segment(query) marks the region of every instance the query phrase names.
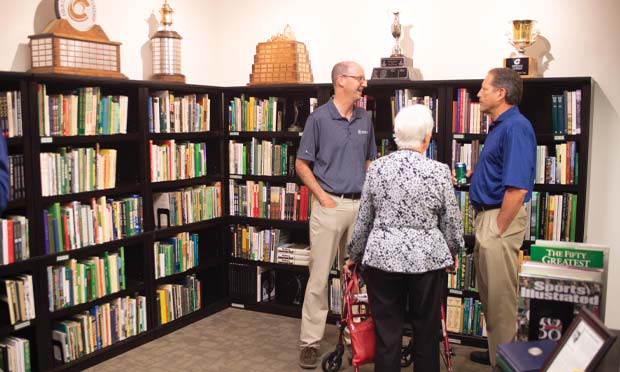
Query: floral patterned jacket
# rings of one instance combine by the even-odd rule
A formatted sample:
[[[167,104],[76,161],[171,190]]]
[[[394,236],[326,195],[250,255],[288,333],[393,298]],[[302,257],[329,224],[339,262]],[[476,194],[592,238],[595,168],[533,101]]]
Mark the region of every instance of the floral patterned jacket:
[[[449,167],[444,164],[427,158],[421,153],[408,150],[399,150],[376,160],[369,167],[362,193],[360,207],[351,241],[348,247],[349,257],[369,266],[388,272],[409,273],[421,273],[447,267],[453,264],[453,257],[464,245],[461,214],[457,204]]]

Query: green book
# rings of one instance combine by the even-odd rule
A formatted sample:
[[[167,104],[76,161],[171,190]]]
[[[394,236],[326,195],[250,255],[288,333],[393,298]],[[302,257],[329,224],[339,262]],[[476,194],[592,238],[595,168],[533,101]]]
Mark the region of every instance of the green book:
[[[125,268],[124,247],[121,246],[119,249],[119,266],[118,264],[119,270],[120,286],[121,290],[125,290],[126,289]]]
[[[24,349],[24,368],[25,372],[31,372],[31,361],[29,340],[27,339],[23,339],[24,341],[23,347]]]
[[[604,259],[605,253],[603,249],[599,250],[595,249],[580,249],[580,246],[586,246],[578,243],[559,245],[544,244],[549,242],[539,240],[535,244],[530,247],[530,255],[532,261],[561,265],[594,268],[604,268]]]
[[[514,372],[512,368],[510,366],[504,359],[502,355],[498,353],[496,356],[496,362],[497,366],[501,369],[502,372]]]
[[[104,260],[104,265],[105,285],[105,293],[106,295],[111,293],[110,272],[109,257],[109,253],[106,251],[103,258]]]
[[[571,200],[571,204],[572,204],[571,208],[570,225],[570,241],[575,241],[576,227],[577,211],[577,207],[578,195],[572,195]]]
[[[61,252],[65,250],[63,240],[64,236],[63,231],[63,222],[60,204],[61,203],[57,202],[48,207],[48,219],[51,215],[51,226],[48,225],[49,231],[52,238],[50,243],[53,248],[52,252]]]

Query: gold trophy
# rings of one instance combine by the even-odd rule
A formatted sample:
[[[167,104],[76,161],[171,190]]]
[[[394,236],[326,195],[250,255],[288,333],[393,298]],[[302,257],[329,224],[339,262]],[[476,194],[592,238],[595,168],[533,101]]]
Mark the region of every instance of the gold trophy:
[[[399,12],[393,12],[394,19],[391,25],[391,33],[395,40],[395,45],[392,50],[391,56],[386,58],[381,58],[381,67],[373,68],[372,79],[387,79],[412,80],[415,74],[413,68],[413,62],[412,58],[404,56],[400,43],[400,39],[402,32],[402,27],[399,20]]]
[[[512,69],[518,73],[523,77],[531,77],[536,76],[536,61],[531,57],[526,56],[525,52],[525,48],[533,44],[539,34],[535,20],[512,20],[512,30],[511,35],[507,35],[509,39],[509,43],[517,49],[516,57],[504,58],[504,67]]]

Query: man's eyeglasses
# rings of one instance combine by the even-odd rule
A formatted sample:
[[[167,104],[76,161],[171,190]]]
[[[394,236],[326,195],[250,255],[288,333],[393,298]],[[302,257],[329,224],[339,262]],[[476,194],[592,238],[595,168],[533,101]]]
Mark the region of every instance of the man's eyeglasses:
[[[360,83],[361,83],[367,80],[366,79],[365,76],[357,76],[342,74],[342,76],[352,78],[356,80]]]

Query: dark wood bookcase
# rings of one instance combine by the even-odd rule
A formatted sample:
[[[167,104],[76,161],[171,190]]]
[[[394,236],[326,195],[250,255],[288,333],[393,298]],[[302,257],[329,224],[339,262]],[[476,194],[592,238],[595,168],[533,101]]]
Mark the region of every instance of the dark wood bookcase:
[[[331,84],[319,84],[219,87],[159,82],[0,72],[0,91],[17,90],[21,91],[23,137],[7,138],[9,154],[23,154],[26,198],[10,201],[4,214],[21,214],[29,219],[30,259],[0,267],[0,280],[27,273],[33,276],[36,318],[16,325],[0,324],[0,337],[15,335],[29,340],[32,371],[78,371],[152,340],[232,305],[252,310],[297,317],[301,315],[301,304],[282,301],[267,303],[257,302],[255,296],[236,298],[231,295],[231,273],[240,267],[255,276],[257,266],[272,268],[285,277],[308,275],[307,267],[250,260],[233,257],[231,227],[238,224],[286,230],[295,241],[308,242],[308,222],[230,216],[229,182],[262,181],[279,187],[288,182],[301,183],[294,174],[283,176],[238,175],[229,173],[229,141],[273,140],[291,144],[290,153],[295,154],[301,133],[287,131],[294,118],[294,104],[299,108],[298,122],[303,124],[310,113],[309,98],[315,98],[319,106],[328,101],[333,92]],[[552,145],[559,142],[576,141],[579,154],[579,179],[576,185],[535,184],[535,190],[552,193],[568,192],[578,195],[576,241],[583,241],[588,169],[591,87],[590,77],[525,79],[521,112],[533,122],[539,144]],[[119,198],[139,194],[142,198],[143,233],[79,249],[49,254],[45,254],[43,210],[53,203],[85,202],[95,197]],[[148,330],[66,364],[55,364],[52,347],[52,330],[54,322],[67,318],[116,298],[136,294],[146,296]],[[38,125],[37,84],[46,84],[48,94],[69,92],[81,87],[96,86],[107,94],[129,96],[127,134],[87,136],[40,137]],[[71,260],[117,251],[121,246],[125,249],[126,289],[86,303],[49,312],[47,267]],[[438,160],[449,163],[451,159],[451,144],[454,136],[451,130],[452,104],[458,88],[466,88],[474,98],[482,80],[441,80],[437,81],[370,81],[364,93],[368,96],[367,109],[373,111],[376,141],[390,141],[393,148],[391,99],[397,89],[411,89],[415,95],[432,97],[436,103],[437,129],[433,136],[436,143]],[[110,189],[42,197],[39,154],[63,147],[92,147],[98,144],[101,148],[112,148],[118,150],[116,187]],[[222,217],[157,230],[153,210],[153,194],[215,182],[221,182]],[[156,92],[166,90],[176,95],[208,94],[210,99],[210,130],[206,132],[172,133],[149,133],[149,97]],[[183,180],[150,182],[150,140],[155,142],[169,140],[207,143],[207,175]],[[282,129],[274,132],[229,131],[229,101],[242,95],[262,98],[279,97],[282,113]],[[163,325],[157,325],[156,288],[160,284],[179,283],[187,275],[193,274],[201,281],[202,306],[199,310]],[[199,237],[199,265],[184,272],[155,279],[153,245],[157,241],[166,239],[182,232],[196,233]],[[551,95],[581,89],[581,135],[553,134],[551,124],[552,107]],[[453,342],[481,346],[486,343],[485,338],[451,333]],[[461,142],[476,139],[484,141],[484,135],[468,134],[460,137]],[[476,296],[476,292],[449,290],[451,296]],[[465,237],[468,249],[473,248],[473,237]],[[334,322],[340,317],[332,313],[328,320]],[[530,240],[525,242],[524,249],[529,249]]]

